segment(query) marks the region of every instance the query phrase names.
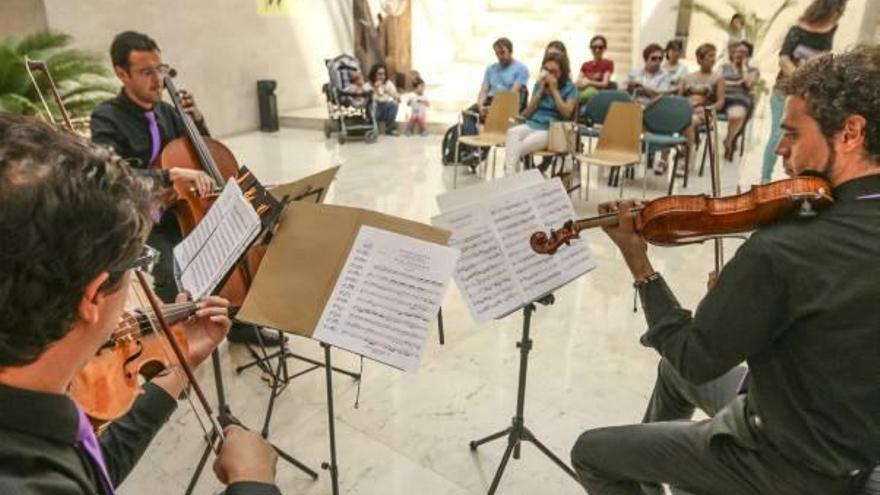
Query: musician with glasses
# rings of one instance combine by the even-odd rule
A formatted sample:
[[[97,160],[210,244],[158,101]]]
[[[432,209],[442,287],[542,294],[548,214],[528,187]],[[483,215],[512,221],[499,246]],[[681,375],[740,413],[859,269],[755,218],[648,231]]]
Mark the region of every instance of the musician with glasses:
[[[115,74],[123,86],[116,97],[100,104],[91,115],[92,142],[109,146],[132,166],[136,173],[152,178],[157,186],[165,191],[171,191],[172,183],[180,181],[189,185],[205,196],[216,188],[213,180],[204,171],[182,168],[159,169],[154,165],[166,144],[185,135],[184,123],[172,105],[163,101],[164,79],[169,67],[163,63],[158,44],[146,34],[126,30],[116,36],[111,45],[110,54]],[[173,302],[178,290],[173,271],[173,247],[182,240],[181,228],[173,211],[158,211],[154,209],[154,226],[146,242],[162,254],[153,271],[156,294],[165,302]],[[209,135],[205,120],[190,93],[180,90],[182,107],[192,118],[202,135]],[[255,327],[236,323],[228,336],[231,342],[259,344]],[[278,345],[281,340],[276,333],[260,330],[263,344]]]
[[[150,190],[115,154],[34,119],[0,113],[0,493],[20,495],[112,495],[136,465],[163,424],[169,419],[187,383],[181,373],[167,371],[148,381],[129,412],[96,436],[84,411],[67,393],[73,380],[108,340],[120,321],[135,268],[150,261],[151,255],[144,256],[144,242],[150,226]],[[278,495],[274,480],[276,456],[271,446],[257,434],[230,427],[214,467],[221,481],[228,484],[227,495]],[[195,316],[181,324],[187,338],[186,360],[194,368],[204,361],[222,340],[230,327],[226,300],[212,296],[199,302]]]
[[[595,429],[582,434],[572,450],[572,463],[590,495],[636,495],[661,492],[658,483],[667,483],[701,495],[744,494],[807,495],[841,495],[859,493],[880,458],[880,282],[880,120],[880,86],[869,82],[880,80],[880,46],[863,47],[841,54],[826,54],[803,64],[782,86],[787,96],[782,122],[783,136],[777,148],[789,176],[816,175],[827,178],[834,204],[813,215],[798,215],[758,228],[728,262],[694,313],[682,308],[671,289],[651,264],[645,239],[635,228],[631,201],[605,203],[599,210],[618,213],[618,226],[605,229],[620,250],[634,278],[648,324],[640,342],[661,354],[657,380],[643,424]],[[712,419],[689,422],[696,408],[702,409]],[[655,492],[645,490],[647,483],[655,483]]]

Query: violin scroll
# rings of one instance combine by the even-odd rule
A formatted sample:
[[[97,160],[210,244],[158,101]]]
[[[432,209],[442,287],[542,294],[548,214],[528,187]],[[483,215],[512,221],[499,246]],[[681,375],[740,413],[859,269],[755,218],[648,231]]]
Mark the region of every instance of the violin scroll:
[[[537,232],[533,233],[530,239],[530,245],[533,251],[539,254],[555,254],[558,249],[563,245],[570,245],[571,240],[579,238],[579,230],[575,225],[573,221],[569,220],[560,228],[556,230],[551,230],[549,236],[544,232]]]

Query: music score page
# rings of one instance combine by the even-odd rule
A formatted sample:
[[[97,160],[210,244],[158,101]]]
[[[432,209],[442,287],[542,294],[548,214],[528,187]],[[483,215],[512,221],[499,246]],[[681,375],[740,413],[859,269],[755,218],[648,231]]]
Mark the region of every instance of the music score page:
[[[530,248],[529,239],[534,232],[558,228],[576,216],[573,207],[560,179],[533,181],[509,181],[499,184],[492,192],[484,191],[482,202],[467,201],[463,207],[453,209],[431,219],[434,225],[452,231],[451,244],[462,252],[453,276],[476,322],[480,323],[502,317],[568,283],[596,267],[586,242],[578,239],[552,256],[537,254]]]
[[[331,295],[324,309],[313,337],[321,341],[405,371],[411,371],[418,368],[427,337],[441,305],[458,257],[456,249],[364,225],[360,229]]]

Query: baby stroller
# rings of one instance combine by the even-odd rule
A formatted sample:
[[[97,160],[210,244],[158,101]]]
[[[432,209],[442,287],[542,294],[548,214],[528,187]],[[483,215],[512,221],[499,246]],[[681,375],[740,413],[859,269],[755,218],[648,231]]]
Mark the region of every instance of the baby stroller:
[[[360,65],[357,59],[349,55],[344,54],[332,59],[324,60],[328,71],[329,82],[323,85],[322,89],[327,102],[328,112],[328,119],[324,125],[325,138],[329,138],[335,133],[340,144],[344,144],[349,137],[362,137],[367,143],[374,143],[378,137],[378,127],[374,116],[372,95],[368,92],[364,94],[347,93],[345,90],[349,85],[352,75],[360,70]]]

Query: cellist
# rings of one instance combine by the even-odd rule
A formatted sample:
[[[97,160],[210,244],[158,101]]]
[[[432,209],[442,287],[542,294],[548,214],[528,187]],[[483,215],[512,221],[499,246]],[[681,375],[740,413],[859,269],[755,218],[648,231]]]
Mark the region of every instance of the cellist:
[[[150,191],[115,154],[34,119],[0,114],[0,493],[22,495],[112,495],[144,453],[152,439],[173,412],[186,381],[178,372],[162,373],[148,382],[131,410],[96,438],[84,413],[66,393],[73,378],[107,340],[122,315],[133,267],[140,258],[149,226]],[[271,446],[257,434],[230,426],[214,466],[219,479],[228,485],[226,495],[279,495],[274,483],[276,456]],[[193,368],[206,359],[229,330],[228,302],[215,296],[202,301],[194,317],[184,325],[189,344],[186,359]]]
[[[156,42],[146,34],[126,30],[115,37],[109,50],[115,74],[123,86],[117,96],[100,104],[91,115],[92,142],[110,146],[139,173],[152,178],[157,187],[170,190],[174,181],[181,181],[198,190],[200,194],[211,193],[215,184],[205,172],[186,168],[157,169],[153,165],[165,145],[184,134],[184,125],[172,106],[162,100],[163,78],[167,70]],[[173,274],[173,247],[183,239],[175,213],[168,211],[154,213],[158,217],[146,243],[162,254],[153,272],[156,293],[164,302],[173,302],[177,289]],[[190,94],[181,90],[181,99],[184,107],[193,119],[202,134],[208,136],[208,131],[204,117]],[[254,326],[235,324],[229,334],[230,342],[257,343]],[[275,332],[263,332],[262,343],[269,345],[276,345],[281,341]]]
[[[572,462],[590,495],[662,493],[659,483],[668,483],[698,494],[844,495],[858,492],[880,459],[880,359],[880,127],[880,88],[880,46],[821,56],[803,65],[787,80],[782,139],[777,148],[789,175],[820,174],[829,180],[835,202],[811,219],[788,219],[758,228],[726,265],[694,313],[683,309],[662,277],[650,264],[646,242],[633,227],[632,201],[602,204],[604,212],[618,211],[619,225],[605,230],[619,248],[635,280],[649,328],[640,341],[661,354],[659,376],[643,424],[596,429],[583,433],[572,450]],[[704,410],[712,419],[698,422],[688,421],[696,408]]]

